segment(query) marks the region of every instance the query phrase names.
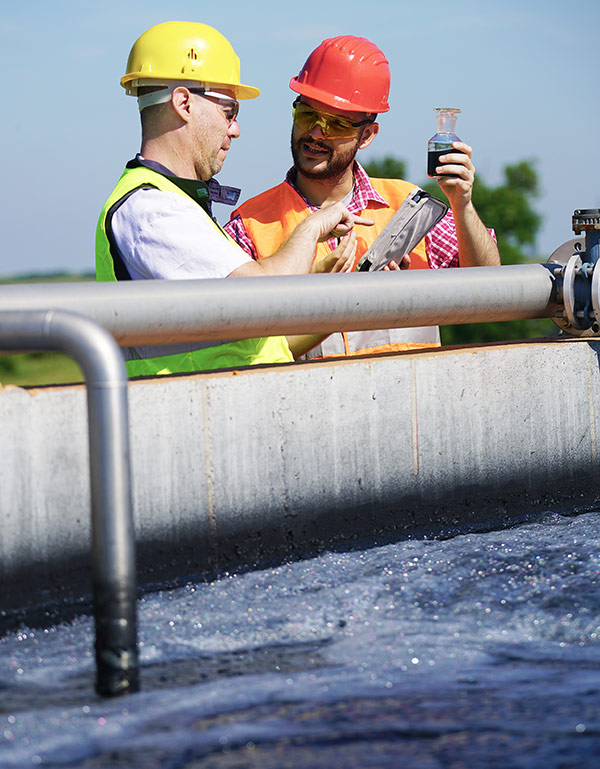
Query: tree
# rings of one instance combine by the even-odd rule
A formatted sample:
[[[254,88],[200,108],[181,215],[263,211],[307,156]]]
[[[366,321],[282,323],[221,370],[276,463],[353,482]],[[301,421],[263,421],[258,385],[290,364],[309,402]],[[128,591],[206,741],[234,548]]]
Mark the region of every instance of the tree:
[[[365,165],[365,169],[369,175],[374,178],[404,179],[407,173],[405,161],[391,156],[386,156],[380,160],[373,160]]]
[[[530,262],[525,249],[530,251],[534,248],[537,233],[541,223],[541,217],[533,208],[532,203],[538,193],[538,179],[534,160],[523,160],[513,165],[506,165],[503,171],[503,182],[497,187],[488,186],[480,177],[476,178],[473,190],[473,202],[483,222],[495,231],[501,258],[503,264],[518,264]],[[445,345],[487,342],[558,335],[558,328],[548,319],[530,320],[449,326],[441,326],[441,337]],[[365,169],[370,176],[382,178],[404,178],[404,173],[388,173],[388,171],[405,171],[404,161],[388,156],[380,160],[375,160],[365,165]],[[445,198],[436,180],[430,180],[420,186],[437,197]]]

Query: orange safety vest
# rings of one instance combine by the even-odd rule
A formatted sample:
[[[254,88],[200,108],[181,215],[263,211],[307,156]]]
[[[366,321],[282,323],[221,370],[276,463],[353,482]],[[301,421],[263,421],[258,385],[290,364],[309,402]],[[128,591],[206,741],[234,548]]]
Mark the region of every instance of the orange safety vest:
[[[231,214],[231,218],[240,216],[246,231],[254,244],[259,259],[270,256],[286,241],[298,224],[311,214],[304,199],[288,182],[284,182],[246,201]],[[306,357],[315,358],[370,354],[440,346],[439,331],[435,326],[412,328],[372,330],[332,334],[319,345],[308,353]],[[379,202],[370,200],[361,215],[376,222],[373,227],[357,227],[357,246],[356,263],[369,248],[407,196],[417,186],[403,180],[381,179],[369,179],[373,187],[388,203],[387,207]],[[428,269],[429,265],[423,238],[410,254],[411,260],[410,269]],[[331,252],[329,245],[325,242],[318,244],[315,255],[315,262]]]

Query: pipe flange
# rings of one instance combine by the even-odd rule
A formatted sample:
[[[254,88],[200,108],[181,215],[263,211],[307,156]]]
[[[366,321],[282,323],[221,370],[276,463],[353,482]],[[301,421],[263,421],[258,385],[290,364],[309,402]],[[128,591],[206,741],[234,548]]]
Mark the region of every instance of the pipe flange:
[[[548,262],[557,265],[553,270],[553,274],[557,281],[557,299],[558,303],[563,304],[563,288],[565,268],[571,257],[583,251],[585,246],[585,237],[578,237],[564,243],[556,249],[549,258]],[[565,315],[564,310],[560,310],[559,315],[551,318],[554,323],[562,329],[569,329],[569,322]]]
[[[591,296],[594,318],[592,325],[590,330],[595,334],[600,334],[600,269],[597,265],[594,265],[591,287]]]
[[[596,338],[600,336],[600,270],[587,263],[583,263],[581,257],[576,253],[571,256],[566,265],[560,268],[563,276],[561,293],[564,309],[560,316],[552,317],[553,322],[563,331],[572,336],[587,338]],[[585,281],[589,286],[593,320],[586,325],[586,319],[577,316],[576,301],[576,280]]]
[[[585,246],[585,236],[579,236],[581,237],[574,238],[564,243],[556,249],[549,257],[548,262],[553,263],[567,264],[570,258],[575,254],[584,250]]]
[[[575,301],[575,282],[577,275],[581,271],[582,261],[579,255],[573,255],[568,261],[564,271],[563,290],[563,299],[565,315],[570,327],[575,330],[580,331],[586,330],[576,316]]]

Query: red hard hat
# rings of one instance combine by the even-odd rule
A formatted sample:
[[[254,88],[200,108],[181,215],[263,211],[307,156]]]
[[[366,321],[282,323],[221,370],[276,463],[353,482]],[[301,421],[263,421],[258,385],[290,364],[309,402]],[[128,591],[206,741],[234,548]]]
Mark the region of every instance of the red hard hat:
[[[390,73],[389,64],[381,50],[367,39],[353,36],[340,36],[325,40],[310,54],[297,77],[291,79],[289,88],[300,94],[341,110],[374,113],[389,111],[388,97],[390,85]]]

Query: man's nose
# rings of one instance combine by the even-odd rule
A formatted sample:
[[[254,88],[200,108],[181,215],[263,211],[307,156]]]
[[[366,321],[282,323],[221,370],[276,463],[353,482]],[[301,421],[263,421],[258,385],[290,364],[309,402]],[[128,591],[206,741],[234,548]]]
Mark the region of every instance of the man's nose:
[[[233,139],[234,138],[238,138],[241,134],[241,130],[236,117],[231,123],[228,130],[228,136]]]
[[[316,123],[310,132],[310,136],[315,139],[322,139],[322,140],[326,138],[321,126],[319,123]]]

